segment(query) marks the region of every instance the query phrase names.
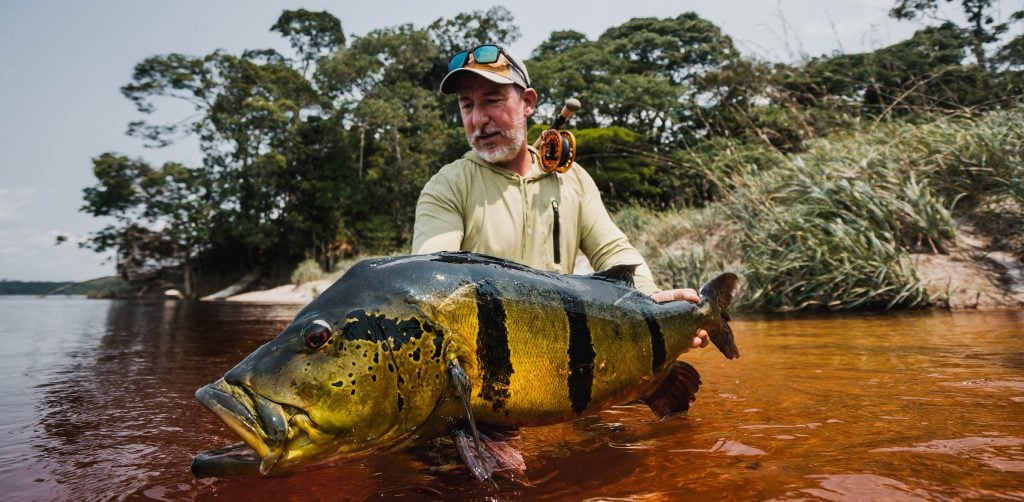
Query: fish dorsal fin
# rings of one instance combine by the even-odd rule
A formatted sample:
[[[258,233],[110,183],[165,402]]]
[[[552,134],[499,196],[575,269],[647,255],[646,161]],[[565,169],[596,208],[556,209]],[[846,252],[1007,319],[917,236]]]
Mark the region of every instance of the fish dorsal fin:
[[[637,264],[626,264],[622,265],[617,265],[602,271],[591,274],[592,277],[623,283],[631,287],[635,287],[634,280],[635,270],[640,266]]]

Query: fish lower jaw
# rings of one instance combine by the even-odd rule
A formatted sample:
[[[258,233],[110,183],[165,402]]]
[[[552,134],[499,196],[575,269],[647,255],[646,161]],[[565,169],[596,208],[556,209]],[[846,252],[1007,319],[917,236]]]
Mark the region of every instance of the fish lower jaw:
[[[268,475],[275,466],[285,455],[285,449],[284,445],[272,446],[265,441],[258,432],[252,430],[232,417],[228,417],[220,416],[220,417],[230,429],[238,435],[242,442],[252,449],[255,455],[259,460],[258,473],[263,476]]]
[[[229,411],[219,407],[215,408],[211,407],[211,411],[247,445],[251,448],[258,457],[264,459],[272,454],[272,449],[263,438],[259,430],[247,424]]]
[[[196,398],[215,415],[247,445],[260,460],[259,472],[263,475],[267,475],[285,452],[284,438],[291,435],[284,412],[280,405],[242,387],[231,385],[222,379],[197,390]],[[264,427],[267,423],[271,424],[271,430]]]

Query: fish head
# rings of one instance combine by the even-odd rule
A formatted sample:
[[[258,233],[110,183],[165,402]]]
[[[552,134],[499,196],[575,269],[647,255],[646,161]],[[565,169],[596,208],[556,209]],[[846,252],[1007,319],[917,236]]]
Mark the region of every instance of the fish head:
[[[440,355],[440,333],[415,312],[349,310],[344,314],[333,316],[308,307],[277,337],[256,350],[218,380],[197,390],[196,398],[230,427],[254,451],[249,461],[235,457],[229,471],[214,457],[196,457],[192,471],[198,475],[251,474],[257,461],[259,474],[286,472],[305,465],[334,460],[356,460],[378,450],[391,448],[409,440],[440,404],[447,383]]]

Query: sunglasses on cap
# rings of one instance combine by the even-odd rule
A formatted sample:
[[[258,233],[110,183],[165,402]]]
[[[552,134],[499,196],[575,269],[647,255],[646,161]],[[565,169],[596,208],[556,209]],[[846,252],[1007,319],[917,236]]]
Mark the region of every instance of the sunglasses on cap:
[[[449,58],[448,67],[448,71],[451,72],[457,69],[473,65],[474,63],[482,65],[493,65],[499,61],[503,55],[507,66],[514,68],[520,75],[524,77],[525,82],[529,88],[529,82],[525,72],[502,47],[491,44],[484,44],[476,47],[470,50],[464,50],[460,51]]]

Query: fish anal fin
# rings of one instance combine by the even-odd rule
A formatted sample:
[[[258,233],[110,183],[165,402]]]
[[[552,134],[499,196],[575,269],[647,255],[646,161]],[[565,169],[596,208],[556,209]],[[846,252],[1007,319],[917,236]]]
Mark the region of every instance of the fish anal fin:
[[[615,282],[623,283],[631,287],[635,287],[634,280],[634,273],[639,264],[625,264],[623,265],[616,265],[604,270],[591,274],[591,277],[599,278]]]
[[[666,376],[657,387],[647,395],[641,398],[659,418],[665,419],[687,411],[696,398],[701,382],[699,374],[695,368],[686,362],[676,360],[670,367]]]
[[[526,466],[521,452],[507,440],[493,439],[485,433],[480,433],[480,448],[478,449],[472,437],[465,430],[459,429],[451,433],[459,455],[470,471],[478,480],[483,481],[488,479],[495,475],[511,479],[521,478],[525,472]]]

